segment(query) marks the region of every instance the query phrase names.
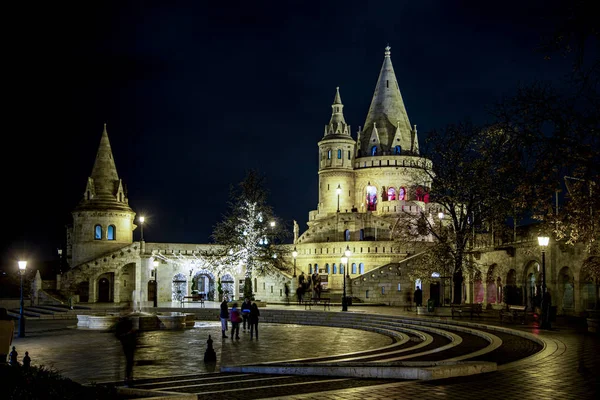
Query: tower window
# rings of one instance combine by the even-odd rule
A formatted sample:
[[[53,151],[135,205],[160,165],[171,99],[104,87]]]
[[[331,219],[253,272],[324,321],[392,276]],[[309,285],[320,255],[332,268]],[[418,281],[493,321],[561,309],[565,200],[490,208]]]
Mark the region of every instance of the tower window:
[[[338,159],[342,159],[342,150],[340,149],[338,149],[337,153],[337,157]]]
[[[331,155],[331,150],[328,150],[327,155],[327,159],[331,159],[332,153]]]
[[[337,273],[337,267],[336,263],[333,263],[332,267],[333,269],[332,268],[332,273],[335,274]]]
[[[348,159],[349,160],[351,160],[351,152],[349,149],[347,153]]]
[[[115,229],[116,229],[114,225],[109,225],[107,231],[107,240],[116,240],[115,233]]]
[[[395,145],[395,153],[396,155],[400,155],[402,150],[401,151],[401,146],[397,145],[396,147]]]
[[[374,156],[376,155],[377,151],[377,146],[373,146],[371,149],[371,155]]]
[[[345,241],[350,241],[350,232],[347,228],[344,233]]]
[[[364,274],[364,263],[360,263],[359,266],[359,274]]]
[[[396,200],[396,192],[395,188],[391,187],[389,187],[387,191],[388,199],[389,201],[393,201]]]
[[[389,80],[386,80],[386,88],[389,88]]]
[[[95,225],[94,232],[94,236],[95,240],[101,240],[102,238],[102,226],[100,225]]]
[[[357,267],[356,263],[352,263],[351,273],[354,274],[358,273],[357,272]]]

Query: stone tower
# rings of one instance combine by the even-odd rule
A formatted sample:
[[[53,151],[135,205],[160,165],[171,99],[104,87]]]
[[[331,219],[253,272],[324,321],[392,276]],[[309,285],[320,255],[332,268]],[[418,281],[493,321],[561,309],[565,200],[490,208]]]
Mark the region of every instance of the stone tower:
[[[68,239],[67,258],[71,267],[77,266],[84,262],[91,260],[132,243],[133,237],[135,211],[130,208],[124,184],[118,176],[105,124],[92,172],[87,182],[83,197],[72,213],[73,221],[73,226],[68,229]]]
[[[324,136],[318,144],[319,150],[319,195],[318,212],[325,215],[337,212],[338,208],[338,197],[336,192],[339,187],[339,210],[349,210],[353,207],[354,179],[353,165],[355,150],[355,142],[351,136],[350,126],[345,122],[339,87],[337,87],[332,108],[332,114],[329,124],[325,126]]]

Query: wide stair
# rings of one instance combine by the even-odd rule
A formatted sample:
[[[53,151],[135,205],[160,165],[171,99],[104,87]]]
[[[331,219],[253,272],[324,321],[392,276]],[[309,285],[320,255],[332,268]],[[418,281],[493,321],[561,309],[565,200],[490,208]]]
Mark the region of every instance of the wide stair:
[[[425,380],[462,376],[495,371],[539,352],[543,347],[542,342],[531,335],[520,333],[504,327],[483,325],[469,322],[439,320],[415,317],[404,317],[357,313],[286,310],[270,310],[266,307],[261,313],[262,322],[279,323],[292,323],[358,329],[377,332],[391,338],[393,343],[378,349],[281,362],[270,362],[242,365],[222,365],[219,373],[174,376],[136,380],[133,388],[119,388],[124,395],[149,396],[180,396],[191,393],[199,399],[258,399],[290,396],[309,393],[318,393],[370,386],[376,391],[376,386],[398,381]],[[198,320],[215,320],[218,310],[214,309],[194,310]]]

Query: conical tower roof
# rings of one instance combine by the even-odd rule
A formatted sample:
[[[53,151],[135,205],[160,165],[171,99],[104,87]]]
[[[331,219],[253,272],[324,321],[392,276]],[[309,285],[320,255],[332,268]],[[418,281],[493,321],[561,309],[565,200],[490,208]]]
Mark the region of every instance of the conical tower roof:
[[[325,128],[324,138],[329,138],[332,136],[339,136],[350,137],[350,127],[346,122],[344,117],[343,110],[344,105],[342,103],[340,94],[339,87],[336,87],[336,92],[332,106],[332,113],[329,124]]]
[[[418,155],[418,146],[415,134],[412,130],[393,67],[391,59],[391,49],[388,45],[385,49],[385,56],[371,103],[361,136],[365,138],[371,137],[373,127],[377,128],[382,149],[378,149],[378,153],[393,153],[396,146],[401,146],[403,153],[408,152]],[[370,154],[372,143],[364,141],[361,145],[362,155]]]
[[[84,197],[78,206],[76,210],[87,209],[117,209],[131,211],[128,202],[123,185],[118,175],[107,131],[105,123],[92,172],[88,180]]]

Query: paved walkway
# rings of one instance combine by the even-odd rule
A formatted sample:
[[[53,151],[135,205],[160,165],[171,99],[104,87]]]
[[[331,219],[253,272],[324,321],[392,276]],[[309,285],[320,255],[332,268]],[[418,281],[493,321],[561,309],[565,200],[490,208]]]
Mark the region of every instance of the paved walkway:
[[[526,331],[543,338],[547,348],[536,356],[500,367],[498,371],[490,374],[426,382],[392,382],[374,387],[359,387],[287,397],[294,399],[360,399],[439,398],[482,399],[508,398],[529,399],[592,399],[598,396],[598,373],[600,366],[600,341],[598,335],[585,334],[585,325],[560,320],[552,331],[540,331],[536,325],[503,324],[514,329]],[[294,359],[383,347],[391,342],[389,338],[372,332],[313,326],[266,324],[260,324],[260,339],[251,341],[248,333],[240,332],[241,340],[221,339],[218,321],[197,322],[195,328],[182,331],[161,331],[144,333],[141,341],[142,345],[137,354],[136,378],[152,378],[163,376],[207,372],[203,359],[207,336],[212,335],[219,365]],[[28,350],[34,364],[52,366],[71,378],[81,382],[121,380],[124,367],[119,342],[109,333],[73,329],[77,320],[37,321],[27,320],[27,338],[15,338],[14,343],[21,355]],[[407,316],[416,314],[394,307],[358,307],[350,307],[349,312]],[[501,325],[497,318],[483,318],[472,321],[493,325]],[[269,310],[274,308],[304,310],[303,306],[268,305]],[[205,305],[217,308],[217,303]],[[321,312],[315,309],[306,312]]]

